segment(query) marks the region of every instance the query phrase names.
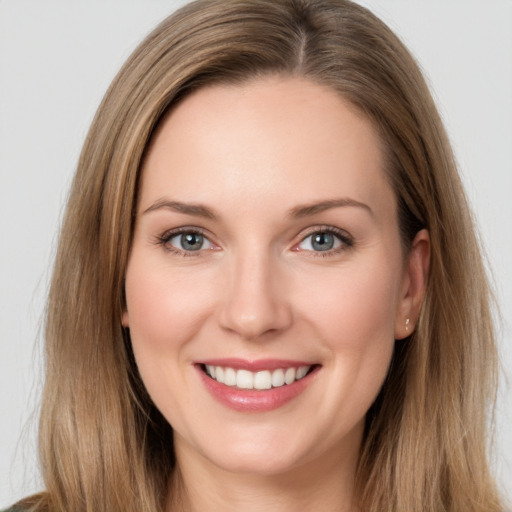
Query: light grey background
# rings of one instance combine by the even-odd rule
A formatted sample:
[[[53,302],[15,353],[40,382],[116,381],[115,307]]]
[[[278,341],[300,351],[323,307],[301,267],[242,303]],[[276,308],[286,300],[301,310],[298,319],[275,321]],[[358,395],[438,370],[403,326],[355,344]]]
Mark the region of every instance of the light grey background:
[[[57,231],[68,187],[85,134],[103,94],[118,68],[147,31],[184,1],[162,0],[0,0],[0,463],[0,507],[41,488],[37,467],[36,445],[37,409],[41,387],[41,343],[38,331],[41,321]],[[512,0],[361,0],[393,27],[418,58],[431,83],[453,143],[487,251],[503,316],[500,338],[504,376],[512,377]],[[497,438],[495,467],[504,490],[512,489],[512,395],[510,386],[503,377],[497,409]]]

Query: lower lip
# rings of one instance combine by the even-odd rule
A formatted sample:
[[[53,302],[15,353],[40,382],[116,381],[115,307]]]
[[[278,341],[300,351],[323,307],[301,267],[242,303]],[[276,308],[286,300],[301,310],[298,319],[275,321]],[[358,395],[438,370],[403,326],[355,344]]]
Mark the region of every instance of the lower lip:
[[[216,400],[234,410],[245,412],[261,412],[274,410],[281,407],[295,398],[302,393],[313,380],[320,367],[315,367],[309,374],[301,379],[296,381],[291,384],[267,390],[246,390],[233,387],[222,384],[210,377],[204,372],[201,366],[196,366],[204,385]]]

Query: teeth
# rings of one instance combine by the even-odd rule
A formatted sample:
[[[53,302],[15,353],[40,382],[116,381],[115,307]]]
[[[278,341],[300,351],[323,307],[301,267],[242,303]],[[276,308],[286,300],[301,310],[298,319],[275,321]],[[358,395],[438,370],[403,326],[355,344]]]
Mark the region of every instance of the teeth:
[[[285,383],[289,385],[295,381],[296,373],[296,372],[295,368],[288,368],[285,373]]]
[[[272,383],[271,375],[270,371],[260,371],[255,374],[254,379],[254,388],[260,390],[271,389]]]
[[[253,389],[254,385],[253,384],[253,380],[254,380],[252,372],[245,370],[238,370],[236,377],[236,387],[243,389]]]
[[[224,384],[228,385],[229,386],[235,386],[237,381],[237,375],[234,369],[230,368],[226,368],[225,370],[224,377]]]
[[[306,375],[309,370],[309,367],[307,366],[302,366],[297,369],[296,375],[296,379],[298,380],[302,378]]]
[[[296,368],[291,367],[269,371],[268,370],[256,372],[252,372],[244,369],[236,370],[230,367],[226,367],[206,365],[206,373],[211,377],[220,383],[230,386],[235,386],[240,389],[248,389],[265,390],[291,384],[297,380],[304,378],[310,370],[311,366],[303,366]]]
[[[272,373],[271,383],[273,387],[279,387],[284,385],[285,381],[285,375],[284,370],[280,369],[276,370]]]

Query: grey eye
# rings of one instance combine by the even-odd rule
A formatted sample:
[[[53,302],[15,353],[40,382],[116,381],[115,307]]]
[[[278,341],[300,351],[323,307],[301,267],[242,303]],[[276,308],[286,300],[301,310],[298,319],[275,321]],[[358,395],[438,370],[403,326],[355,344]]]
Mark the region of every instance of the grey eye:
[[[315,251],[318,252],[331,250],[337,248],[341,246],[342,242],[339,237],[334,234],[327,231],[320,231],[311,234],[304,238],[302,242],[298,245],[301,250]]]
[[[172,237],[168,243],[172,246],[180,250],[185,251],[198,251],[204,249],[209,249],[213,247],[213,244],[205,237],[202,234],[194,232],[184,232]]]

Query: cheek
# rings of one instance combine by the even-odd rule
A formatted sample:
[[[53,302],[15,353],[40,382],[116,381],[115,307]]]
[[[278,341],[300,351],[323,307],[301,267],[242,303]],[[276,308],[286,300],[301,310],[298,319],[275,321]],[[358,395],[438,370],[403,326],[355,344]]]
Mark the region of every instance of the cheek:
[[[382,265],[377,262],[371,265],[360,264],[340,269],[329,274],[311,276],[312,289],[317,290],[308,301],[311,320],[316,318],[342,343],[361,338],[366,338],[369,343],[374,337],[371,333],[377,336],[381,335],[387,338],[393,338],[395,315],[398,299],[400,272],[398,266]],[[345,334],[344,338],[335,336],[336,332]]]
[[[320,289],[309,302],[307,317],[310,325],[314,325],[321,338],[328,355],[326,359],[331,367],[336,382],[335,386],[343,395],[344,403],[349,404],[361,414],[365,413],[375,398],[386,376],[394,347],[394,332],[395,314],[398,296],[400,272],[398,266],[394,267],[378,264],[372,265],[368,264],[344,269],[323,282],[323,293]]]
[[[171,272],[165,264],[141,257],[136,252],[132,255],[127,271],[125,285],[128,324],[132,346],[138,370],[146,388],[153,401],[170,422],[180,421],[176,417],[176,413],[179,409],[180,396],[186,395],[186,380],[184,376],[189,360],[187,356],[188,343],[200,327],[205,296],[204,289],[196,280],[189,279],[186,272]]]
[[[145,264],[134,256],[128,268],[125,286],[129,324],[134,350],[145,348],[165,352],[174,349],[193,335],[194,331],[200,328],[209,306],[211,293],[205,287],[206,278],[196,278],[191,279],[189,273],[185,271],[179,272],[171,271],[160,263],[155,265]]]

